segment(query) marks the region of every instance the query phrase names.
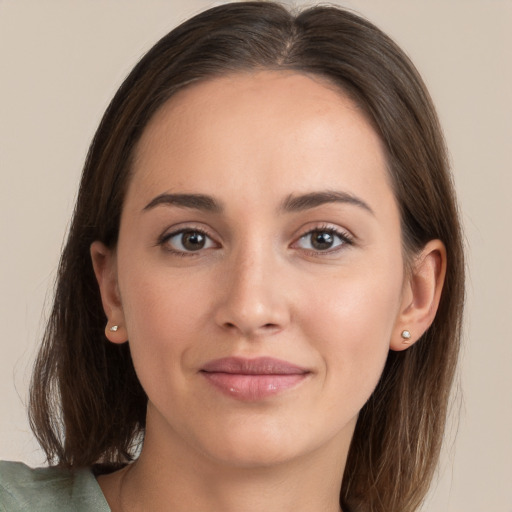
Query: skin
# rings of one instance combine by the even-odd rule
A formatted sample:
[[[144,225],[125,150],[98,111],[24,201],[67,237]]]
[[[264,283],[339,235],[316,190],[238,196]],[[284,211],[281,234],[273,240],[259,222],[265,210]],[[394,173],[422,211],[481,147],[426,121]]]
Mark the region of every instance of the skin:
[[[339,511],[339,494],[344,467],[357,416],[378,382],[389,350],[403,350],[418,339],[434,318],[443,282],[446,256],[441,241],[432,241],[412,260],[412,273],[404,272],[399,213],[386,170],[386,158],[379,138],[358,107],[342,93],[321,79],[290,72],[265,71],[227,76],[186,88],[161,108],[147,126],[136,150],[133,176],[123,208],[118,246],[113,251],[96,241],[90,249],[109,324],[105,332],[112,343],[129,342],[137,374],[149,398],[146,439],[139,460],[124,470],[98,479],[112,510],[193,511]],[[307,377],[297,386],[260,401],[241,402],[217,391],[199,371],[207,361],[230,356],[279,358],[307,369]],[[163,194],[204,194],[222,207],[214,211],[153,200]],[[327,191],[342,192],[344,199],[290,208],[290,198]],[[203,249],[186,252],[180,230],[200,231],[207,237]],[[311,231],[331,238],[333,245],[314,250]],[[407,346],[399,334],[406,328],[413,334]],[[115,333],[107,329],[112,324],[121,326]]]

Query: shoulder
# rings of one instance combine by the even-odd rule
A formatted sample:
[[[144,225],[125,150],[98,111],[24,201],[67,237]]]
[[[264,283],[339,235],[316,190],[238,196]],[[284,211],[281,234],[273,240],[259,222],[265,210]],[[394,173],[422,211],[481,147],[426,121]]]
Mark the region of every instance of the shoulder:
[[[110,512],[108,505],[94,476],[90,470],[86,469],[71,471],[55,468],[41,468],[33,469],[20,462],[10,462],[0,461],[0,512],[20,512],[24,511],[53,512],[65,511],[82,512],[90,511],[105,512]]]

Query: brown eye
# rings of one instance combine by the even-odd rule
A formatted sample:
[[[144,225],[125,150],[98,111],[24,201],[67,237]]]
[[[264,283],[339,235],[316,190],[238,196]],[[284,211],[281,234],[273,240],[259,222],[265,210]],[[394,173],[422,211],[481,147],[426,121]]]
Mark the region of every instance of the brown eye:
[[[333,229],[315,229],[302,236],[297,243],[297,246],[310,251],[325,252],[336,249],[346,244],[352,244],[351,240],[348,236]]]
[[[162,244],[167,247],[172,251],[182,253],[186,253],[195,252],[213,247],[216,245],[210,237],[201,231],[189,229],[190,230],[184,230],[168,235],[162,240]]]
[[[314,249],[319,250],[326,250],[331,248],[334,244],[335,238],[332,232],[322,231],[313,231],[310,235],[311,245]]]
[[[195,251],[201,249],[205,246],[206,241],[206,237],[203,233],[191,231],[189,232],[185,232],[181,234],[181,242],[184,248],[191,251]]]

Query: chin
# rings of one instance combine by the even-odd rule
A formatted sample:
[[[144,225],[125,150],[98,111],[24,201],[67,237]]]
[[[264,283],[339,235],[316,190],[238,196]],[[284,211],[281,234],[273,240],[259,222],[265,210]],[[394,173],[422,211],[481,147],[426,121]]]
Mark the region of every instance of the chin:
[[[241,469],[249,469],[266,468],[280,465],[288,463],[298,458],[303,454],[304,450],[295,443],[292,450],[277,441],[271,441],[251,439],[244,443],[240,442],[228,441],[222,446],[222,450],[215,450],[210,453],[210,457],[224,465],[234,467]]]
[[[348,446],[353,432],[353,427],[357,418],[350,421],[345,428],[336,429],[318,428],[310,421],[296,421],[283,424],[246,418],[237,425],[231,424],[230,428],[221,428],[222,432],[216,431],[206,439],[203,432],[203,449],[208,453],[209,458],[223,465],[244,469],[268,468],[295,462],[326,450],[330,452],[339,450],[341,446]],[[210,442],[214,439],[215,443]]]

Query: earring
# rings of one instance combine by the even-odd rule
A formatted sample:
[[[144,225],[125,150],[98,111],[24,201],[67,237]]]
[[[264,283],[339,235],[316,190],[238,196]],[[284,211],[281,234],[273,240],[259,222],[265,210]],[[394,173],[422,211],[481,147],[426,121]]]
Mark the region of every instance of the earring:
[[[401,336],[403,339],[403,343],[406,344],[410,343],[411,335],[410,331],[407,330],[403,330],[401,334]]]
[[[111,326],[109,330],[112,332],[116,332],[118,330],[119,326],[118,325],[115,325]]]

